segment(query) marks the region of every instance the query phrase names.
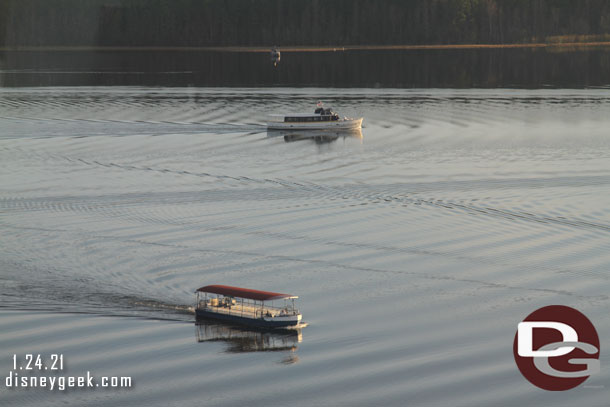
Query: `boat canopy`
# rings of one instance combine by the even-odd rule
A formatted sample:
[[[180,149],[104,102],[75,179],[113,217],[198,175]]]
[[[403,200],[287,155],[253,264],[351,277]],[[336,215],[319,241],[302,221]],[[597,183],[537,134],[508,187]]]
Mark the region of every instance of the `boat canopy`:
[[[284,299],[295,299],[299,297],[289,294],[277,293],[237,287],[222,285],[209,285],[197,289],[197,292],[212,293],[227,296],[243,298],[261,301],[266,301]]]

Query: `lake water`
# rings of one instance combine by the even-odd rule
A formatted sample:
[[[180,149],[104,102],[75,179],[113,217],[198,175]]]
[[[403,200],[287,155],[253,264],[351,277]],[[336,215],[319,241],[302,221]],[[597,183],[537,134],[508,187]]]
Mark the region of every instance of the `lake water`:
[[[448,89],[298,88],[23,87],[0,89],[0,374],[3,379],[12,367],[12,355],[64,353],[67,374],[132,376],[134,388],[57,391],[0,388],[1,405],[284,406],[368,405],[467,406],[604,406],[610,397],[610,135],[610,91],[606,89]],[[552,304],[571,305],[586,314],[596,326],[601,340],[602,372],[569,392],[548,392],[535,388],[521,376],[513,360],[512,345],[517,323],[537,308]],[[306,326],[300,335],[273,335],[235,330],[216,324],[195,325],[192,309],[195,288],[216,283],[298,294]],[[312,109],[319,98],[345,116],[365,116],[362,133],[318,135],[267,133],[264,124],[266,113]]]
[[[387,88],[566,88],[605,87],[610,85],[610,46],[577,48],[518,48],[437,50],[431,49],[409,50],[357,50],[321,52],[298,52],[282,51],[280,63],[274,68],[268,52],[223,52],[140,50],[121,51],[5,52],[0,52],[0,86],[120,86],[219,87],[344,87]]]

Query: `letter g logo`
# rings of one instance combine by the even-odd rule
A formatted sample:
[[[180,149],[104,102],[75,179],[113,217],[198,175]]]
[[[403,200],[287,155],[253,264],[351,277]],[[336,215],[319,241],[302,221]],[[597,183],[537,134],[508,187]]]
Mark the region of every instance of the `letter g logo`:
[[[564,306],[554,305],[541,308],[529,315],[523,322],[519,323],[513,346],[515,360],[520,371],[532,384],[547,390],[567,390],[577,386],[586,380],[590,375],[600,372],[599,354],[600,346],[596,330],[588,318],[575,309]]]

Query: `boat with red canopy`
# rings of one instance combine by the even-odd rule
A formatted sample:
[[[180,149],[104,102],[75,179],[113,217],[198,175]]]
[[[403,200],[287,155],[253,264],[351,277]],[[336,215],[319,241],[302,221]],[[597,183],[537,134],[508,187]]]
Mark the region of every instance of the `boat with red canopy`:
[[[222,285],[207,285],[196,290],[197,297],[196,314],[197,318],[209,318],[265,328],[283,328],[296,327],[300,324],[302,317],[294,302],[299,297],[294,295]],[[276,306],[275,301],[284,301],[280,307]]]

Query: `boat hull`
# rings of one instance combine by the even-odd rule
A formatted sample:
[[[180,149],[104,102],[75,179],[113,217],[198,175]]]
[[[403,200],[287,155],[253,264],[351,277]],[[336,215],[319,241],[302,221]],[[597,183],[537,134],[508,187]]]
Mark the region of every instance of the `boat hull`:
[[[285,318],[272,320],[260,318],[249,318],[236,315],[212,312],[201,309],[196,309],[196,318],[202,318],[213,319],[223,321],[227,321],[249,326],[265,328],[284,328],[298,325],[300,321],[300,314],[298,319],[291,319]]]
[[[363,118],[356,119],[345,119],[334,121],[312,122],[267,122],[267,128],[273,130],[328,130],[351,129],[360,129],[362,124]]]

